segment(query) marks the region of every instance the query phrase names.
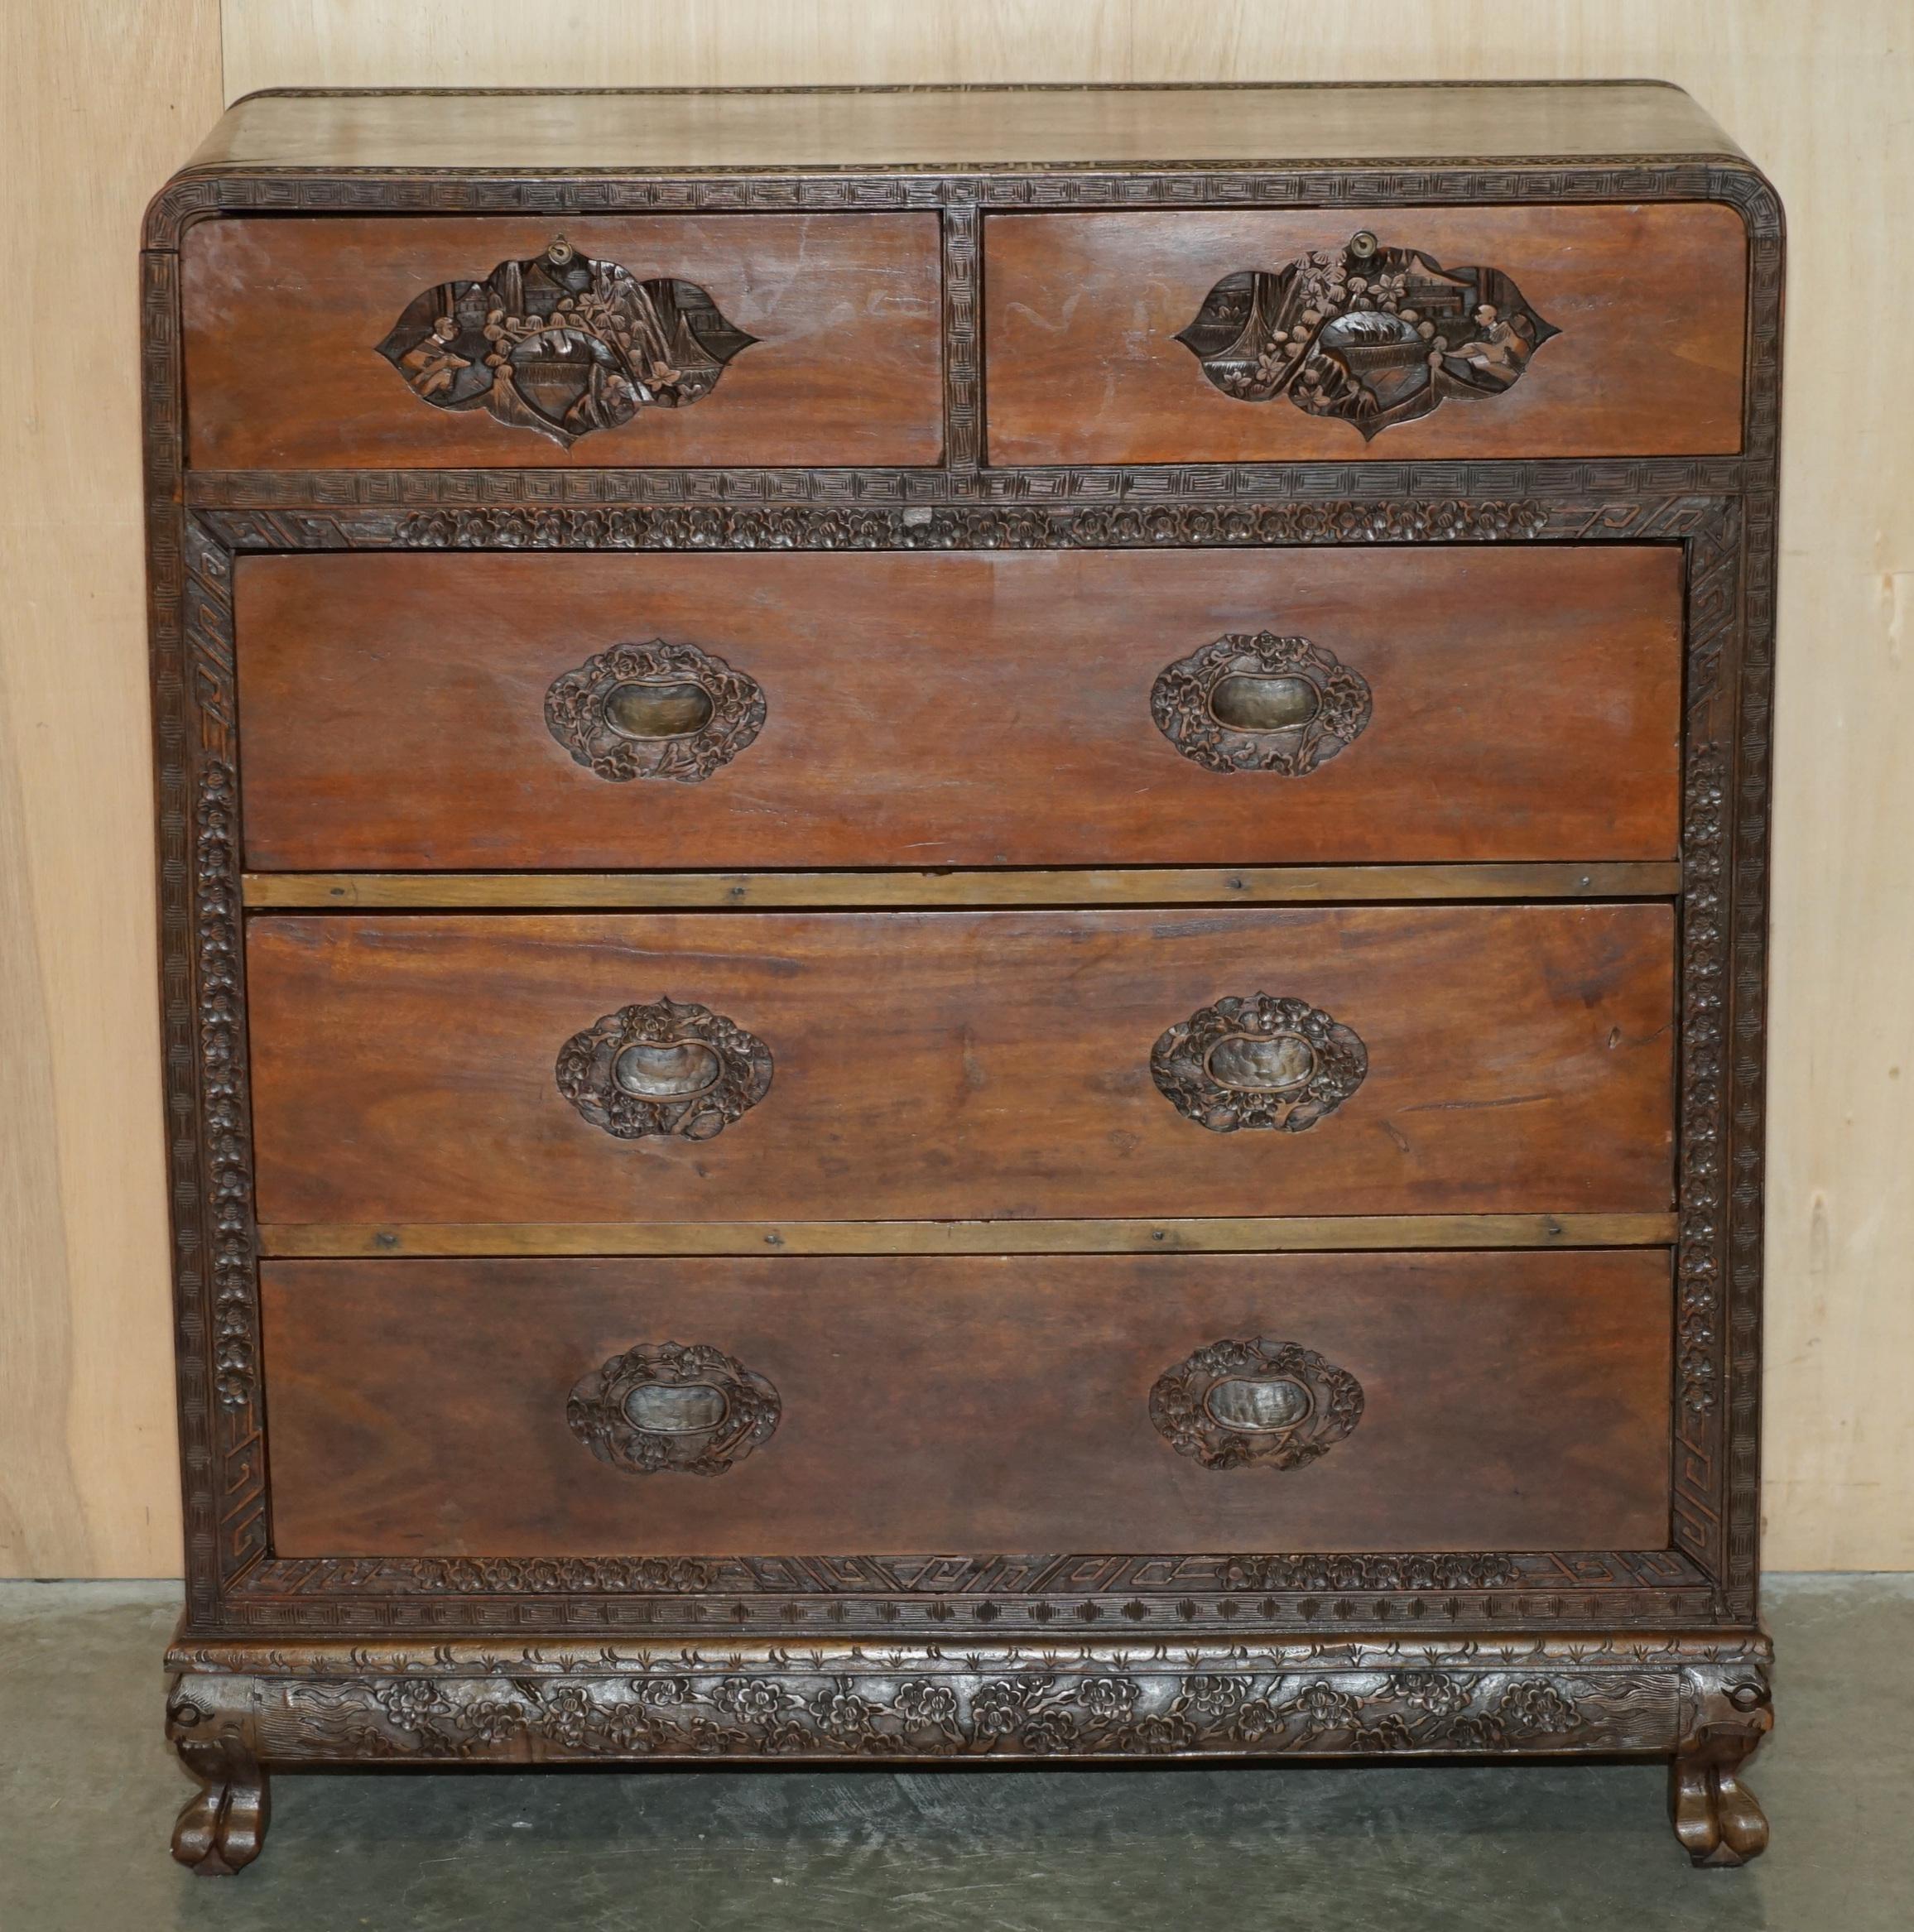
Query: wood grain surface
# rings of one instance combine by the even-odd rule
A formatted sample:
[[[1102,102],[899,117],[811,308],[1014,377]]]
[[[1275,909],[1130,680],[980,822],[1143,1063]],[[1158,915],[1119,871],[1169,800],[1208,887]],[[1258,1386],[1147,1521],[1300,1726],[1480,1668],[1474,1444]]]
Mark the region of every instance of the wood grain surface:
[[[1637,206],[1099,213],[987,215],[984,224],[988,459],[996,464],[1703,454],[1739,449],[1747,238],[1738,214],[1726,207],[1674,204]],[[1213,286],[1239,271],[1279,269],[1313,249],[1339,248],[1366,227],[1387,248],[1416,248],[1445,267],[1488,267],[1512,276],[1527,302],[1562,333],[1541,344],[1515,385],[1500,396],[1445,401],[1422,420],[1390,426],[1369,442],[1349,422],[1308,414],[1283,398],[1247,403],[1216,390],[1177,334],[1194,321]]]
[[[1678,1237],[1677,1217],[1667,1214],[1335,1215],[1267,1218],[977,1221],[507,1223],[379,1224],[270,1224],[260,1230],[260,1252],[272,1257],[834,1254],[1004,1254],[1351,1252],[1403,1249],[1584,1248],[1671,1245]]]
[[[243,904],[252,909],[522,910],[657,909],[695,910],[1095,905],[1251,905],[1469,900],[1532,901],[1675,896],[1681,891],[1681,863],[1656,862],[1197,867],[733,872],[252,872],[243,877]]]
[[[253,869],[1007,865],[1670,858],[1676,850],[1682,604],[1680,551],[1669,545],[1498,549],[1474,545],[1338,551],[683,556],[351,555],[246,557],[236,567],[247,861]],[[1343,752],[1305,775],[1207,770],[1181,753],[1152,718],[1152,686],[1164,668],[1226,634],[1301,633],[1362,675],[1373,694],[1370,723]],[[702,782],[605,779],[577,762],[546,724],[546,687],[597,652],[657,637],[701,648],[762,685],[769,715],[757,738]]]
[[[1583,89],[1499,86],[1402,90],[1234,87],[1225,91],[1024,89],[1027,74],[1005,73],[1006,85],[987,91],[916,86],[872,99],[813,84],[801,90],[717,95],[517,94],[422,104],[403,92],[243,103],[194,158],[204,167],[402,166],[604,169],[930,167],[1210,159],[1344,159],[1358,151],[1384,157],[1734,153],[1734,143],[1689,97],[1656,82],[1609,82]],[[801,18],[839,39],[828,57],[842,74],[889,52],[912,27],[950,30],[953,12],[977,24],[944,52],[944,60],[973,61],[993,38],[1000,6],[947,0],[749,0],[753,31],[727,45],[727,65],[762,59]],[[541,74],[545,84],[565,87],[654,39],[653,65],[632,67],[628,85],[657,84],[663,67],[684,54],[669,9],[652,0],[619,8],[610,36],[585,55],[593,15],[569,17],[565,42],[579,52]],[[262,57],[273,73],[307,26],[272,17],[272,0],[228,0],[228,25],[241,66]],[[307,13],[314,26],[354,26],[329,53],[346,61],[417,31],[360,15],[377,0],[334,0]],[[1046,12],[1060,22],[1092,4],[1105,17],[1126,10],[1121,0],[1053,0]],[[469,8],[450,30],[459,42],[469,22],[482,37],[500,18],[492,1]],[[757,78],[774,89],[789,76],[772,63]],[[884,24],[868,37],[844,31],[866,21]],[[515,72],[541,50],[519,46]]]
[[[207,221],[190,229],[180,250],[190,461],[202,468],[931,464],[943,447],[937,218],[927,213],[755,216],[394,218]],[[728,363],[714,392],[685,408],[643,408],[627,424],[589,433],[568,452],[537,430],[499,424],[482,409],[440,410],[417,397],[376,348],[416,298],[445,281],[485,279],[501,262],[541,256],[560,231],[582,253],[627,267],[637,279],[674,276],[704,287],[731,324],[760,339]]]
[[[1671,1192],[1672,913],[1646,905],[1266,911],[254,917],[248,944],[260,1219],[270,1223],[834,1218],[1666,1210]],[[617,1139],[584,1119],[556,1089],[553,1067],[567,1039],[626,1005],[666,997],[710,1007],[766,1043],[776,1066],[769,1093],[713,1140]],[[1304,998],[1356,1031],[1368,1050],[1368,1078],[1339,1110],[1306,1132],[1212,1131],[1181,1115],[1152,1083],[1149,1054],[1162,1031],[1221,997],[1263,992]]]
[[[264,1271],[266,1370],[273,1431],[273,1543],[279,1555],[826,1555],[906,1551],[1662,1548],[1666,1542],[1671,1283],[1666,1252],[1262,1257],[271,1262]],[[638,1474],[599,1462],[567,1430],[565,1400],[579,1378],[642,1340],[712,1344],[773,1384],[783,1411],[775,1435],[723,1475]],[[1151,1423],[1151,1386],[1190,1353],[1222,1338],[1294,1340],[1356,1377],[1366,1401],[1356,1429],[1306,1468],[1213,1469],[1176,1453]]]

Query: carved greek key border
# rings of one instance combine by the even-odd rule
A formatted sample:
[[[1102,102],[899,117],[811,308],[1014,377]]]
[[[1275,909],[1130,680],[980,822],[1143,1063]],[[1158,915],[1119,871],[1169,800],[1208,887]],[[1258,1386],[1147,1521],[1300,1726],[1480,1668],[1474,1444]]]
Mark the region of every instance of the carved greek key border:
[[[541,1627],[820,1636],[860,1632],[927,1641],[967,1632],[973,1641],[1020,1632],[1063,1640],[1101,1628],[1136,1634],[1312,1628],[1351,1619],[1411,1630],[1513,1630],[1532,1622],[1609,1627],[1702,1625],[1715,1617],[1719,1593],[1691,1560],[1673,1550],[1558,1554],[867,1556],[784,1558],[319,1559],[265,1560],[240,1581],[225,1601],[221,1627],[233,1631],[379,1632],[482,1630],[534,1618]]]

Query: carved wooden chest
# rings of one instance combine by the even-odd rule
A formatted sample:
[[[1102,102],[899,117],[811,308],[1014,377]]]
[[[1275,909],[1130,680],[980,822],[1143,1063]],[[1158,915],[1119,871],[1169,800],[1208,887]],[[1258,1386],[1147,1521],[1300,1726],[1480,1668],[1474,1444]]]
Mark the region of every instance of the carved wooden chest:
[[[1767,810],[1782,231],[1770,187],[1679,92],[1624,86],[261,97],[243,102],[151,209],[143,276],[165,1014],[189,1587],[166,1724],[202,1790],[180,1817],[176,1855],[219,1873],[257,1851],[270,1770],[313,1764],[1624,1754],[1669,1761],[1678,1837],[1698,1862],[1738,1863],[1766,1840],[1738,1770],[1771,1722],[1755,1593]]]

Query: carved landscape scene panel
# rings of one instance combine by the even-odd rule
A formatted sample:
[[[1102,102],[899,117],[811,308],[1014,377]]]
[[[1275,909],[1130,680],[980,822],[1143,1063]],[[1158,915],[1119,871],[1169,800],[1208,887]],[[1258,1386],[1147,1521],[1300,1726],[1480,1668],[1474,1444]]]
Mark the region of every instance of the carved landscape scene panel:
[[[1738,214],[1721,206],[1678,204],[1391,209],[1348,211],[1123,212],[987,215],[983,228],[988,459],[996,464],[1634,456],[1740,450],[1748,236]]]

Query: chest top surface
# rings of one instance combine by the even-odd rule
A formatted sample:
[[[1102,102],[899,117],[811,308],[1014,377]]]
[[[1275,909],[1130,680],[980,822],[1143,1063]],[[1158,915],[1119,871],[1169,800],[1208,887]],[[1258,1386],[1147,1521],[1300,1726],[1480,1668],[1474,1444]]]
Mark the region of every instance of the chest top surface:
[[[627,171],[1079,166],[1107,164],[1545,158],[1738,156],[1740,151],[1686,93],[1661,82],[1493,83],[1489,84],[956,87],[604,91],[277,90],[248,96],[230,109],[190,165],[191,168]]]

